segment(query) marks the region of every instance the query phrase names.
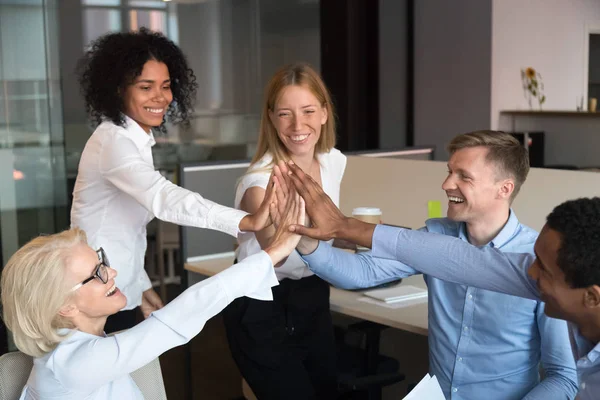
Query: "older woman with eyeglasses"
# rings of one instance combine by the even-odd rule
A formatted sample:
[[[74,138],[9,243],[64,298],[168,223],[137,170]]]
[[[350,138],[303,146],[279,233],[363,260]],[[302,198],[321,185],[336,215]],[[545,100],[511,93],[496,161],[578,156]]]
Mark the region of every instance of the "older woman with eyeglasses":
[[[108,337],[103,333],[107,317],[122,309],[127,300],[115,285],[116,270],[112,268],[103,249],[94,250],[88,246],[84,230],[74,228],[57,234],[39,237],[26,244],[13,255],[3,270],[1,282],[1,294],[5,324],[13,332],[16,345],[22,352],[35,357],[33,369],[20,399],[143,399],[142,395],[129,374],[152,360],[167,350],[187,342],[201,330],[206,322],[236,298],[246,296],[262,300],[272,300],[271,288],[279,283],[272,267],[288,256],[298,243],[300,237],[288,231],[290,224],[304,221],[304,204],[296,193],[271,246],[218,274],[191,287],[163,308],[152,313],[149,318],[128,330]]]

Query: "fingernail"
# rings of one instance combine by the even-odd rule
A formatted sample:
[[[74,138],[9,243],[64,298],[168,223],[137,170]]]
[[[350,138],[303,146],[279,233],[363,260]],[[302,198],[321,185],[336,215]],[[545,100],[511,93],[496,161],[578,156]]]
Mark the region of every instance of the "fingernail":
[[[294,165],[294,163],[291,159],[288,163],[290,164],[288,165]]]
[[[288,175],[292,175],[292,171],[288,171]]]

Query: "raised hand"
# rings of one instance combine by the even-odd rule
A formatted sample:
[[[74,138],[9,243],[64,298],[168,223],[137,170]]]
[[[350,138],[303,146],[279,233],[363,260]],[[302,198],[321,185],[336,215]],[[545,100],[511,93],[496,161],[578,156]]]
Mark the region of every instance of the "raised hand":
[[[294,232],[316,239],[323,240],[327,240],[338,237],[339,233],[346,224],[348,219],[344,215],[337,207],[316,181],[306,174],[294,163],[290,162],[288,165],[289,171],[287,175],[295,188],[299,194],[305,201],[306,212],[312,220],[312,227],[307,227],[299,224],[292,226]]]
[[[272,174],[266,189],[265,196],[258,210],[253,214],[249,214],[242,219],[239,225],[239,229],[242,231],[246,231],[257,232],[271,225],[272,223],[270,216],[270,211],[271,205],[277,201],[276,193],[279,191],[277,182],[274,178],[274,174]]]
[[[305,201],[306,212],[312,220],[312,227],[308,227],[298,224],[290,227],[290,229],[299,234],[321,240],[340,239],[344,239],[362,246],[370,248],[372,244],[372,238],[376,225],[363,222],[353,218],[345,217],[343,214],[323,190],[310,176],[306,174],[297,166],[292,161],[287,164],[289,169],[288,176],[300,195]]]
[[[292,195],[288,196],[286,208],[283,214],[279,214],[278,211],[273,211],[278,214],[279,224],[270,244],[265,250],[270,256],[275,266],[290,254],[295,248],[300,240],[301,236],[291,231],[290,226],[303,223],[305,216],[305,206],[304,201],[297,192]],[[272,210],[278,207],[274,204],[272,204]]]

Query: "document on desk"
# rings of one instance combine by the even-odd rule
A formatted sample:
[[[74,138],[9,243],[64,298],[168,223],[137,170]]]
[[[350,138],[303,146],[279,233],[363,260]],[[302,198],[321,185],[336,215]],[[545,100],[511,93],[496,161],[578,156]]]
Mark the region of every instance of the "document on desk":
[[[428,373],[415,387],[403,400],[445,400],[445,398],[438,381],[435,376],[431,377]]]
[[[404,285],[400,284],[390,288],[377,289],[364,292],[363,295],[388,303],[393,303],[417,299],[426,298],[428,294],[427,289],[417,287],[410,285]]]

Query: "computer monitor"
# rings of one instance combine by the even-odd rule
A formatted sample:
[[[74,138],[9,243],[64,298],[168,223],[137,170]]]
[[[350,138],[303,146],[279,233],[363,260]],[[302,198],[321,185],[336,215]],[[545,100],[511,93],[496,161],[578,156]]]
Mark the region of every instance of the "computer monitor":
[[[243,176],[250,164],[246,159],[242,161],[211,162],[196,163],[192,165],[181,165],[180,170],[180,185],[187,189],[198,193],[207,199],[226,206],[233,207],[237,182]],[[182,257],[184,262],[202,261],[206,259],[222,257],[233,253],[236,239],[227,234],[213,230],[181,226],[181,235]]]
[[[350,152],[344,153],[347,155],[354,155],[368,157],[399,158],[404,159],[429,160],[434,160],[434,155],[435,147],[431,146],[420,146],[418,147],[410,147],[398,149],[385,149],[369,150]]]

